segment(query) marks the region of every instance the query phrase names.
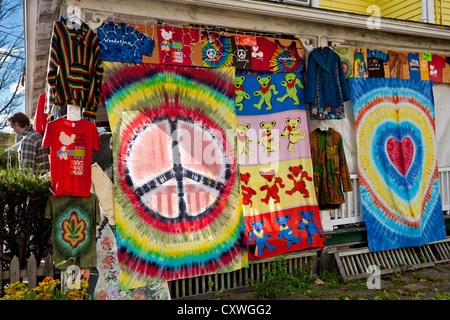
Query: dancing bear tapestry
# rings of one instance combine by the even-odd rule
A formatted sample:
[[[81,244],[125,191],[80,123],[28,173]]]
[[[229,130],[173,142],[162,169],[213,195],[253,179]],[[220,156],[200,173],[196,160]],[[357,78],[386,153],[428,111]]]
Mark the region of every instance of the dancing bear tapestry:
[[[218,272],[227,272],[248,266],[247,250],[243,244],[244,229],[242,211],[238,210],[239,194],[234,148],[236,119],[233,88],[234,68],[206,69],[158,65],[117,63],[105,62],[105,75],[103,89],[108,117],[113,135],[113,142],[117,240],[121,290],[148,284],[155,278],[169,280]]]
[[[249,75],[236,76],[235,82],[238,146],[237,156],[239,156],[241,189],[241,199],[244,215],[246,239],[249,246],[249,259],[259,259],[312,247],[323,247],[323,232],[313,181],[313,170],[303,89],[304,85],[300,74],[292,73],[279,73],[263,76]]]
[[[438,171],[435,150],[435,119],[432,81],[414,81],[399,79],[383,79],[373,78],[361,79],[349,78],[355,116],[359,179],[362,205],[368,236],[369,250],[374,251],[421,245],[446,238],[438,179]]]

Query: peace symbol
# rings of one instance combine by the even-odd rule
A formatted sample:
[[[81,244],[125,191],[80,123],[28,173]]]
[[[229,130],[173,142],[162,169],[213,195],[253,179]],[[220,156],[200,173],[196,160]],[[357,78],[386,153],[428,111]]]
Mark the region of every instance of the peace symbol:
[[[142,219],[147,223],[166,232],[176,232],[193,231],[204,227],[216,219],[220,213],[234,183],[236,171],[234,157],[230,159],[227,150],[233,150],[232,144],[228,140],[222,130],[211,120],[192,110],[180,107],[176,108],[160,108],[150,114],[141,113],[124,131],[118,163],[120,185]]]
[[[213,48],[209,48],[206,50],[206,54],[207,58],[212,59],[216,58],[217,54],[217,51]]]

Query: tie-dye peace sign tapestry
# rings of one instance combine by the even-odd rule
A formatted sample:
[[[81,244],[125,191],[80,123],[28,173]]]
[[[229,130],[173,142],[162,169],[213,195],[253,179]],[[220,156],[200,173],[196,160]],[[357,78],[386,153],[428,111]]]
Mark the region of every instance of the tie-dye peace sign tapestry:
[[[302,76],[296,73],[276,73],[269,75],[237,75],[235,80],[238,148],[237,154],[240,166],[241,198],[246,230],[246,240],[249,246],[249,259],[260,259],[309,248],[323,247],[324,237],[313,181],[314,175],[311,153]]]
[[[350,86],[353,102],[356,128],[357,158],[362,205],[368,236],[369,250],[374,251],[421,245],[446,238],[438,180],[438,170],[435,149],[435,115],[432,82],[426,81],[414,81],[399,79],[382,79],[374,78],[360,79],[350,78]]]
[[[247,250],[242,239],[244,232],[242,212],[238,210],[239,196],[234,148],[236,118],[234,104],[234,68],[207,69],[147,64],[132,64],[105,62],[105,72],[103,90],[107,112],[113,135],[116,228],[121,290],[147,285],[156,279],[170,280],[218,272],[227,272],[248,266]]]

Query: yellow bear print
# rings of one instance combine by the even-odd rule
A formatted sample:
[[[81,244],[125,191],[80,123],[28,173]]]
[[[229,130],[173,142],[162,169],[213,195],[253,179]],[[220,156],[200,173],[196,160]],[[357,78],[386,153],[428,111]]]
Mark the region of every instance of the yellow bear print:
[[[265,148],[265,152],[267,156],[270,156],[270,153],[279,150],[279,143],[275,144],[273,144],[273,137],[272,130],[276,123],[276,121],[272,121],[270,122],[260,122],[260,127],[265,130],[264,131],[261,139],[258,140],[257,144],[258,146],[263,145]]]
[[[238,148],[238,154],[241,159],[244,157],[244,151],[245,153],[250,158],[254,153],[254,151],[250,151],[248,147],[248,144],[253,142],[246,134],[247,130],[250,128],[250,124],[248,123],[244,125],[237,124],[237,128]]]
[[[288,147],[288,151],[293,152],[295,152],[294,147],[293,149],[294,144],[298,142],[300,140],[305,140],[306,132],[300,133],[302,132],[302,128],[300,126],[301,121],[300,117],[299,117],[295,119],[287,118],[285,120],[287,125],[284,130],[280,135],[283,139],[287,137],[289,141]]]

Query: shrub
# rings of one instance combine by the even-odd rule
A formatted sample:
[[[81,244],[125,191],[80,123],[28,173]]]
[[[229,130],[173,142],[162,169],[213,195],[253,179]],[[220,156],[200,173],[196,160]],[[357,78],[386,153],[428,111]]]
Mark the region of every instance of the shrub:
[[[44,218],[46,205],[50,192],[51,183],[49,176],[41,176],[31,172],[25,173],[21,172],[16,168],[0,171],[0,244],[5,244],[5,249],[2,262],[4,267],[8,266],[14,255],[18,257],[21,268],[25,267],[27,258],[33,253],[38,264],[41,260],[46,250],[51,248],[51,224],[49,220]]]

